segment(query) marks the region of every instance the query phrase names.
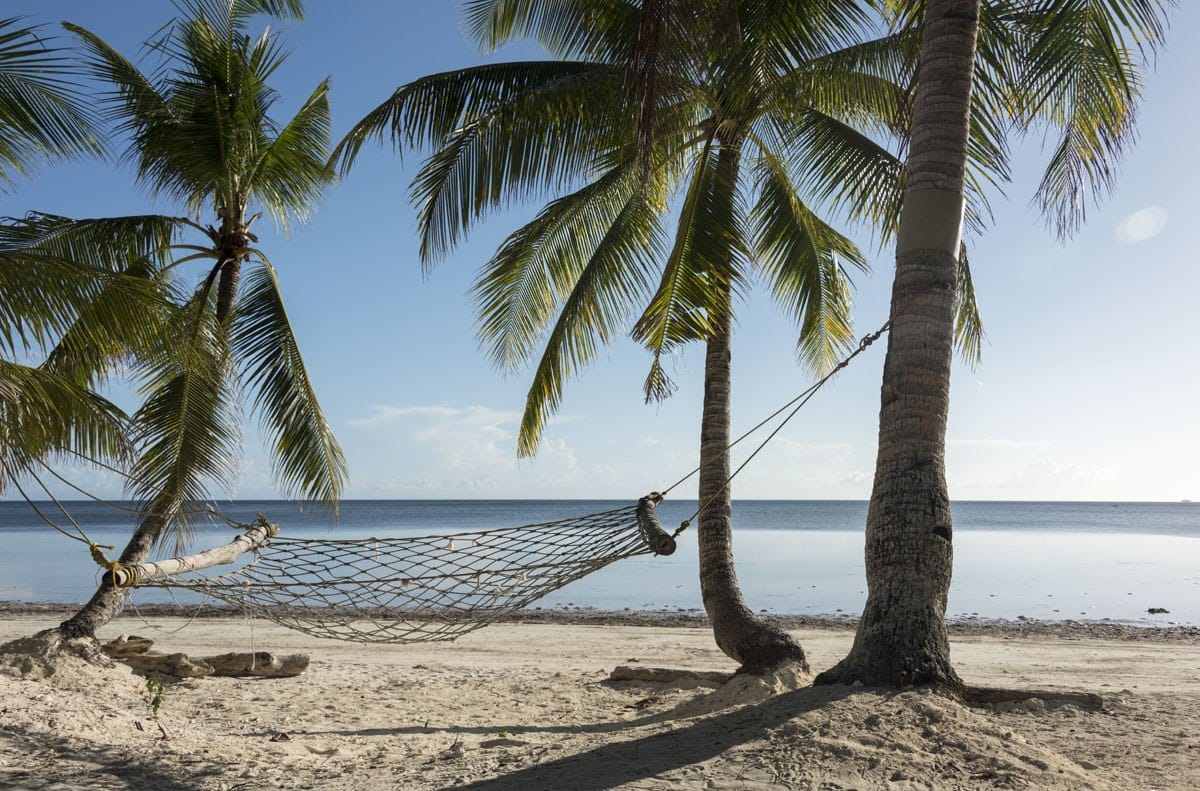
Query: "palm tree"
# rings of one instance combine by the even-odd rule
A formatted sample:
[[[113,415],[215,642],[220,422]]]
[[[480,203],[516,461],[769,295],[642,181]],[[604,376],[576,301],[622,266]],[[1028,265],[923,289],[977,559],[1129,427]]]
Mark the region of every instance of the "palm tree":
[[[133,357],[144,400],[131,422],[137,457],[130,474],[130,495],[144,503],[140,522],[118,562],[139,563],[168,533],[184,539],[189,505],[209,499],[212,484],[226,480],[238,451],[237,402],[242,391],[259,416],[274,456],[276,477],[287,495],[323,501],[335,509],[346,475],[344,458],[318,403],[296,343],[279,290],[276,270],[259,247],[252,226],[263,211],[283,227],[308,215],[331,177],[325,166],[330,143],[327,81],[320,83],[292,119],[280,125],[269,114],[276,97],[266,81],[285,59],[278,34],[265,32],[253,41],[245,31],[254,14],[300,18],[297,0],[179,0],[179,15],[148,48],[165,59],[152,79],[90,31],[66,23],[86,51],[91,72],[112,87],[100,100],[112,123],[131,138],[125,155],[136,165],[138,180],[154,193],[180,201],[189,217],[153,215],[81,221],[38,214],[27,219],[26,250],[92,265],[119,252],[126,272],[140,274],[160,287],[167,308],[155,326],[154,342]],[[121,610],[122,593],[106,579],[89,603],[59,628],[64,637],[88,637]],[[208,266],[197,287],[187,286],[177,268],[199,260]],[[216,215],[213,225],[197,221],[203,211]],[[86,329],[86,315],[72,329]]]
[[[787,659],[805,663],[803,650],[789,635],[757,618],[742,599],[733,564],[729,472],[730,351],[735,298],[758,276],[799,326],[799,357],[818,371],[830,367],[851,339],[847,266],[866,270],[863,254],[817,214],[830,205],[850,216],[894,227],[900,164],[871,134],[895,132],[905,96],[896,86],[854,67],[854,56],[841,51],[863,20],[857,2],[730,2],[712,14],[671,13],[664,3],[508,0],[471,0],[465,10],[466,28],[486,50],[523,36],[537,39],[557,60],[493,64],[438,74],[404,85],[356,125],[338,147],[335,159],[345,173],[366,141],[390,136],[396,146],[435,148],[412,183],[412,196],[419,209],[422,259],[427,266],[443,257],[483,214],[510,199],[556,194],[533,221],[513,232],[481,270],[474,288],[481,341],[498,367],[512,370],[536,359],[518,440],[519,454],[533,454],[546,421],[559,405],[566,380],[626,327],[653,355],[645,390],[648,401],[672,392],[661,358],[691,340],[707,343],[702,423],[699,538],[702,594],[720,648],[749,671]],[[676,193],[682,195],[672,241],[664,228]]]
[[[991,1],[971,0],[894,0],[888,3],[900,28],[922,31],[902,210],[892,300],[893,321],[884,368],[877,463],[867,527],[866,563],[869,595],[850,654],[817,678],[818,683],[858,683],[892,686],[927,683],[961,687],[950,660],[944,618],[952,565],[952,524],[943,462],[957,283],[956,279],[968,169],[979,152],[972,131],[1000,116],[972,117],[983,107],[1006,109],[1010,126],[992,125],[993,153],[1003,165],[1006,133],[1022,133],[1045,125],[1059,130],[1060,138],[1036,197],[1059,234],[1066,236],[1082,221],[1086,199],[1103,195],[1113,185],[1113,163],[1131,137],[1140,77],[1132,45],[1159,45],[1164,34],[1164,4],[1151,1],[1072,2],[1068,0]]]

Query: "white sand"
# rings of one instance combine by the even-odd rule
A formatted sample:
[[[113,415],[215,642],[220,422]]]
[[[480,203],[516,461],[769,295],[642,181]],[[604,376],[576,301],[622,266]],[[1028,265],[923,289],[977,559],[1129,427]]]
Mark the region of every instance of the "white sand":
[[[1084,640],[1074,636],[1023,638],[1013,629],[956,639],[952,654],[961,675],[971,684],[1101,692],[1107,698],[1104,712],[1029,704],[1003,712],[967,708],[926,692],[797,687],[805,678],[737,679],[724,686],[606,681],[617,664],[732,671],[705,629],[658,626],[497,625],[448,644],[366,646],[317,640],[257,621],[125,618],[104,631],[108,638],[128,632],[154,638],[160,650],[201,655],[249,649],[311,653],[311,670],[293,679],[249,680],[214,678],[168,684],[159,719],[168,739],[151,718],[142,680],[126,670],[65,666],[53,677],[39,681],[0,672],[0,789],[430,789],[460,786],[489,789],[1187,788],[1200,788],[1200,647],[1194,637],[1171,640]],[[844,655],[853,634],[846,629],[795,631],[818,670]],[[7,615],[0,625],[0,643],[56,624],[51,616]]]

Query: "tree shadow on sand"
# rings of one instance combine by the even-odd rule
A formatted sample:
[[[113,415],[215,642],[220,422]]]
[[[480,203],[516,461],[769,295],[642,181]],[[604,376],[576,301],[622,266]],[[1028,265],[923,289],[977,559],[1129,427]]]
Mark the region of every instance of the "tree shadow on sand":
[[[94,741],[66,737],[41,731],[31,732],[23,728],[5,727],[2,734],[15,742],[33,746],[19,764],[0,775],[0,788],[33,791],[37,789],[53,789],[67,791],[74,789],[152,789],[156,791],[192,791],[221,776],[232,777],[235,767],[207,761],[175,763],[180,758],[157,750],[124,746],[104,746]]]
[[[738,745],[763,737],[795,716],[815,710],[857,692],[849,687],[832,686],[818,688],[808,687],[778,695],[761,704],[738,707],[722,714],[706,716],[678,729],[600,746],[588,751],[515,771],[500,777],[478,781],[462,788],[481,791],[514,791],[538,788],[570,789],[581,791],[609,789],[622,784],[643,780],[683,767],[704,762]],[[605,731],[670,719],[666,714],[637,721],[606,724]]]

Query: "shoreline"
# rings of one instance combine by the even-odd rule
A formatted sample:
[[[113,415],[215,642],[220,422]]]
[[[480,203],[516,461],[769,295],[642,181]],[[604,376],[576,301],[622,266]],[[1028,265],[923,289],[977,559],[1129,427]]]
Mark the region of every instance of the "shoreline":
[[[1112,640],[1119,641],[1200,643],[1200,626],[1144,624],[1103,620],[1069,620],[1065,621],[949,618],[946,622],[951,635],[1009,638],[1051,638],[1067,640]],[[572,609],[538,609],[528,610],[497,620],[495,624],[516,624],[566,626],[623,626],[661,628],[707,628],[709,623],[706,615],[669,610],[638,610],[606,611],[587,608]],[[198,620],[244,618],[242,611],[228,605],[196,604],[145,604],[126,608],[123,618],[185,618]],[[857,626],[858,617],[842,616],[760,613],[761,618],[786,630],[816,629],[852,632]],[[70,617],[82,604],[0,601],[0,617]]]

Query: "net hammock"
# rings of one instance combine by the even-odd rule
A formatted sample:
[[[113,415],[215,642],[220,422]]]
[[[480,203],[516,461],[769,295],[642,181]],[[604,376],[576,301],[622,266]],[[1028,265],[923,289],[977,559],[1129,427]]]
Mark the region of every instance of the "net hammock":
[[[140,581],[134,575],[126,585],[188,590],[240,607],[244,612],[314,636],[358,642],[387,643],[451,640],[507,617],[549,593],[614,562],[639,555],[671,555],[675,549],[675,536],[664,531],[654,510],[662,495],[653,492],[634,505],[586,516],[508,528],[415,537],[356,539],[302,539],[269,535],[247,564],[227,574],[213,577],[169,577]]]

